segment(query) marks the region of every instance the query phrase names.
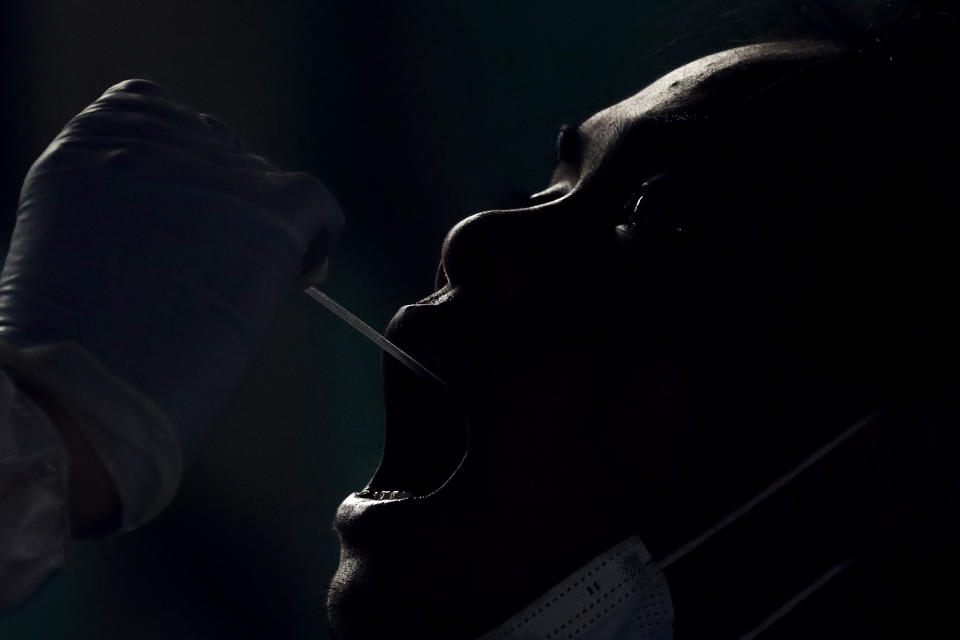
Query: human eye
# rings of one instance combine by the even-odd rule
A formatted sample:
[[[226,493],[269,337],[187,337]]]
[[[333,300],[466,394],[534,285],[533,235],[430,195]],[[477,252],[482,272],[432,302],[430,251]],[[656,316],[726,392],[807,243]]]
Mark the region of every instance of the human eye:
[[[695,205],[693,203],[693,194],[682,192],[676,181],[662,175],[646,180],[631,192],[623,206],[620,224],[634,230],[645,229],[659,232],[680,233],[688,230]]]

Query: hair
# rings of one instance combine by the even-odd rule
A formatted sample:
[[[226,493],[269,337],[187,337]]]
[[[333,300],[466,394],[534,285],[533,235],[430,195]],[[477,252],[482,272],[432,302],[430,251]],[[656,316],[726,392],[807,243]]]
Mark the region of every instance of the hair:
[[[956,0],[861,0],[857,2],[841,2],[825,0],[811,0],[804,2],[800,0],[798,11],[807,17],[806,24],[809,35],[829,40],[895,68],[913,67],[916,72],[920,66],[950,64],[958,52],[957,36],[960,29],[960,7]]]
[[[960,12],[957,1],[933,0],[852,2],[801,2],[802,26],[781,36],[828,41],[840,49],[836,59],[786,79],[740,108],[730,124],[731,136],[719,144],[725,154],[739,146],[738,132],[754,132],[742,155],[751,175],[750,198],[777,211],[768,225],[779,228],[786,243],[801,253],[778,256],[794,262],[786,267],[805,281],[808,295],[784,303],[792,327],[802,327],[810,342],[796,341],[797,358],[818,357],[832,363],[840,376],[858,378],[884,396],[914,402],[916,397],[948,399],[959,377],[952,373],[960,359],[959,318],[953,298],[960,266],[957,247],[960,241],[956,185],[960,153],[960,100],[953,86],[960,55]]]

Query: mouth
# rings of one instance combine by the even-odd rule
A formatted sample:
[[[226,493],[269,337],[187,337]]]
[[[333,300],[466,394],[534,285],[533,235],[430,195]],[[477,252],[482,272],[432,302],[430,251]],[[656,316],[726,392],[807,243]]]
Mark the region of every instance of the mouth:
[[[377,471],[364,489],[352,495],[353,501],[392,502],[422,499],[438,491],[455,473],[467,451],[467,428],[465,414],[458,400],[455,386],[446,388],[421,378],[391,357],[384,356],[383,375],[386,422],[383,454]],[[386,332],[388,338],[451,385],[457,378],[453,364],[458,360],[452,352],[452,341],[448,339],[449,325],[439,304],[418,304],[404,307],[396,314]]]

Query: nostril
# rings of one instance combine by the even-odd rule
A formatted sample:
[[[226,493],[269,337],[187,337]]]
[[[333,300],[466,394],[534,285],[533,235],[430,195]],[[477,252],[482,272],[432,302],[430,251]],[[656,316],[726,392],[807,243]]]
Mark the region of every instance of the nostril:
[[[442,260],[438,265],[436,271],[434,279],[434,291],[438,291],[448,284],[449,284],[449,280],[445,271],[444,266]]]

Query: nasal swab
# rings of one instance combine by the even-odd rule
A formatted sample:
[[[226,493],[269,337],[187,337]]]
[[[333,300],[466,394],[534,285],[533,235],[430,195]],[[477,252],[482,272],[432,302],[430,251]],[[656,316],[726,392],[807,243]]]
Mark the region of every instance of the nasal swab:
[[[449,389],[445,382],[397,346],[388,340],[378,332],[320,290],[315,285],[304,290],[306,294],[324,306],[334,314],[408,368],[424,379],[437,384],[445,390]]]

